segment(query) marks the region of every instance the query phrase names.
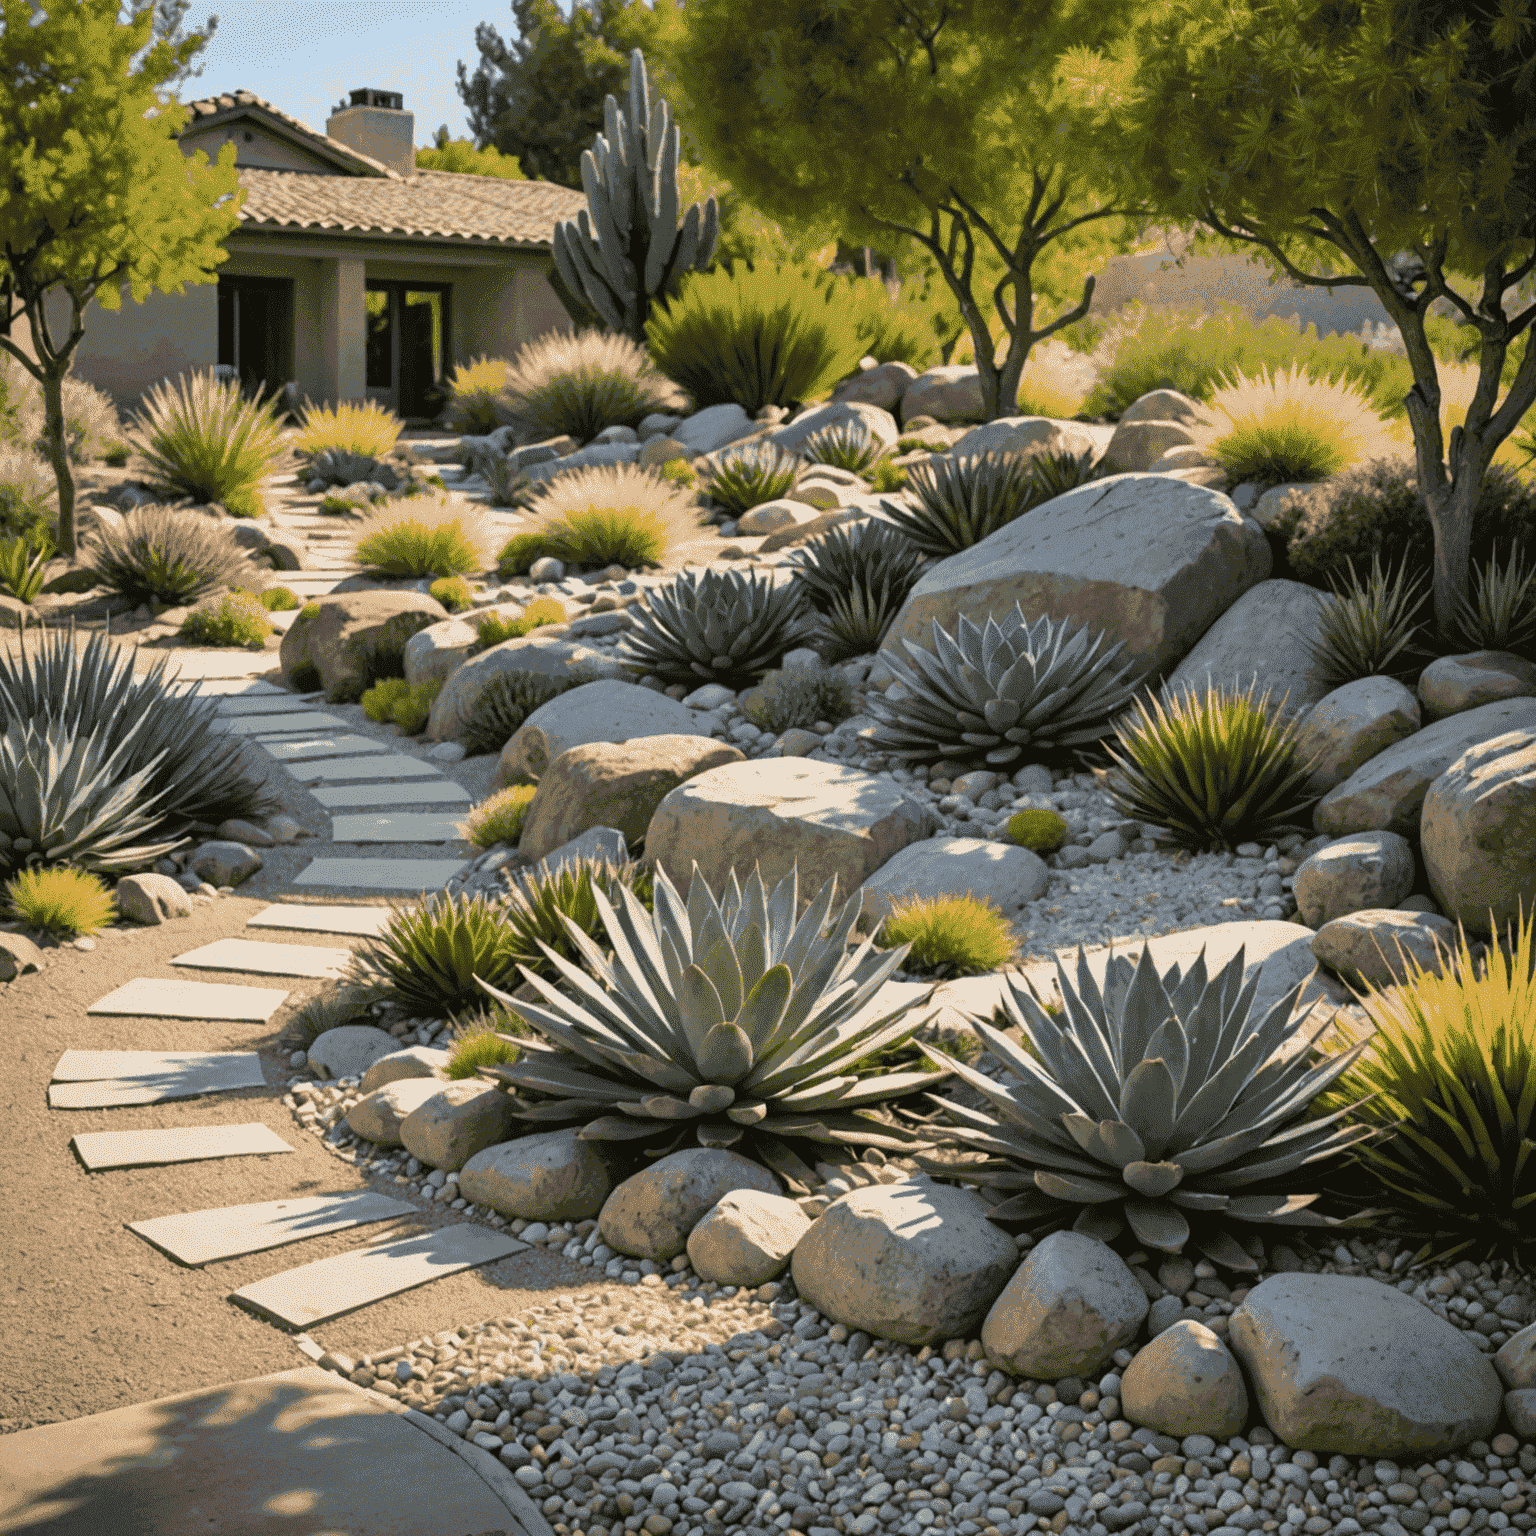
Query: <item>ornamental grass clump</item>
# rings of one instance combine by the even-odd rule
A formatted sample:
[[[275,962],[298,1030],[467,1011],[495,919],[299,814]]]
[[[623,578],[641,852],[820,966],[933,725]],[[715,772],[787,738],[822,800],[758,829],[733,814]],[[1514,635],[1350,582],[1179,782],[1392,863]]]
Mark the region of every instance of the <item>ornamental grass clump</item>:
[[[22,538],[37,549],[53,551],[57,517],[57,483],[51,466],[33,450],[0,441],[0,538]]]
[[[1316,798],[1306,787],[1313,763],[1302,758],[1297,744],[1298,721],[1283,717],[1284,700],[1271,708],[1269,691],[1255,698],[1255,684],[1242,691],[1207,681],[1203,692],[1164,693],[1148,702],[1137,698],[1132,713],[1113,724],[1118,745],[1105,748],[1114,765],[1103,784],[1113,803],[1127,817],[1166,829],[1180,845],[1194,850],[1228,851],[1245,842],[1269,843],[1289,831],[1310,828],[1310,808]]]
[[[1318,638],[1309,645],[1319,676],[1330,689],[1362,678],[1381,675],[1410,679],[1421,670],[1427,658],[1418,642],[1425,629],[1420,615],[1429,596],[1422,575],[1409,580],[1405,562],[1391,579],[1383,572],[1378,555],[1373,554],[1371,576],[1362,583],[1349,560],[1347,582],[1330,575],[1331,595],[1324,599]]]
[[[702,525],[699,508],[692,493],[637,465],[586,466],[557,475],[536,489],[525,503],[535,525],[513,537],[521,542],[511,563],[525,571],[540,556],[551,555],[570,567],[600,569],[616,563],[630,569],[661,565],[677,546],[698,535]],[[508,552],[504,548],[501,562],[508,563]]]
[[[449,1059],[443,1073],[451,1081],[464,1080],[476,1077],[482,1067],[515,1062],[522,1052],[516,1042],[518,1035],[527,1035],[527,1029],[518,1016],[507,1009],[498,1007],[495,1011],[478,1015],[471,1021],[455,1025]]]
[[[909,947],[906,970],[939,978],[982,974],[1002,969],[1017,958],[1017,945],[1005,915],[994,902],[968,894],[924,898],[914,896],[894,903],[879,932],[883,944],[904,945]]]
[[[296,452],[307,461],[325,450],[336,450],[366,458],[381,459],[396,449],[405,422],[374,399],[361,402],[344,401],[332,406],[305,405],[302,426],[293,445]]]
[[[1148,945],[1136,961],[1114,954],[1100,986],[1080,948],[1075,986],[1059,962],[1056,970],[1065,1013],[1053,1018],[1029,987],[1008,976],[1002,1006],[1023,1044],[985,1021],[974,1027],[1007,1076],[1000,1082],[932,1047],[924,1052],[979,1093],[987,1107],[975,1110],[935,1097],[946,1123],[937,1133],[955,1148],[985,1154],[985,1161],[966,1167],[965,1179],[1005,1194],[987,1215],[1040,1236],[1067,1227],[1109,1243],[1119,1239],[1165,1254],[1193,1250],[1226,1269],[1253,1272],[1258,1266],[1241,1239],[1257,1226],[1335,1228],[1342,1223],[1315,1210],[1317,1181],[1334,1159],[1374,1134],[1345,1108],[1317,1116],[1313,1107],[1360,1057],[1363,1045],[1322,1060],[1311,1050],[1332,1020],[1294,1009],[1304,984],[1300,981],[1260,1016],[1253,1012],[1259,976],[1244,984],[1245,950],[1210,978],[1203,951],[1185,973],[1176,965],[1160,976]]]
[[[86,870],[69,867],[24,868],[4,886],[7,912],[30,929],[61,937],[78,937],[95,932],[116,918],[115,899],[98,877]]]
[[[373,1002],[382,1000],[382,994],[376,989],[343,985],[316,996],[303,1005],[288,1027],[288,1034],[308,1046],[321,1035],[333,1029],[370,1020]]]
[[[460,576],[438,578],[429,586],[429,595],[451,613],[461,612],[473,606],[474,594],[467,581]]]
[[[470,363],[458,365],[447,381],[449,424],[462,433],[475,436],[486,436],[503,424],[503,401],[511,366],[506,359],[483,356]]]
[[[654,876],[654,915],[632,891],[619,887],[616,901],[593,891],[605,942],[602,947],[568,919],[564,925],[581,965],[540,944],[559,986],[525,966],[521,971],[541,1001],[514,1000],[486,980],[483,990],[524,1017],[533,1031],[518,1062],[483,1071],[508,1086],[515,1114],[536,1126],[576,1124],[586,1140],[634,1142],[649,1157],[690,1145],[733,1149],[762,1163],[798,1192],[810,1189],[817,1146],[874,1146],[904,1153],[923,1143],[918,1131],[879,1110],[891,1101],[941,1082],[944,1073],[894,1073],[862,1079],[847,1072],[852,1063],[913,1033],[915,1001],[887,1011],[868,1007],[906,955],[905,947],[880,953],[869,940],[849,951],[861,904],[857,894],[833,916],[837,880],[829,880],[797,923],[796,875],[788,875],[769,895],[756,869],[743,889],[732,873],[718,902],[695,867],[686,903],[661,869]]]
[[[1536,1157],[1536,964],[1531,915],[1525,913],[1507,941],[1475,959],[1463,929],[1453,953],[1431,968],[1404,954],[1403,984],[1357,993],[1371,1030],[1349,1054],[1352,1062],[1320,1107],[1352,1116],[1378,1132],[1378,1139],[1360,1145],[1340,1187],[1370,1204],[1383,1228],[1419,1246],[1413,1262],[1451,1263],[1454,1259],[1510,1264],[1527,1271],[1536,1263]]]
[[[705,492],[712,503],[732,517],[739,517],[756,506],[789,495],[804,473],[804,461],[771,445],[767,447],[753,445],[745,448],[722,452],[706,475]]]
[[[499,844],[516,845],[520,837],[523,823],[536,790],[534,785],[515,785],[497,792],[473,808],[459,825],[459,830],[464,838],[482,848],[489,848]]]
[[[120,530],[101,525],[88,538],[84,557],[103,585],[129,602],[178,606],[193,602],[221,587],[260,587],[271,571],[255,563],[224,522],[200,511],[146,505],[126,513]]]
[[[354,551],[358,562],[390,577],[447,577],[486,570],[491,560],[493,529],[484,513],[442,500],[425,505],[420,498],[384,502],[371,511],[354,534]]]
[[[1042,616],[1030,625],[1017,603],[1000,624],[990,613],[983,628],[960,614],[954,635],[933,620],[931,651],[904,638],[905,659],[888,650],[883,657],[902,689],[870,696],[866,707],[876,722],[872,738],[880,749],[907,761],[972,763],[992,767],[1058,756],[1099,741],[1109,732],[1111,717],[1127,706],[1136,685],[1131,667],[1114,667],[1123,645],[1105,648],[1105,635]]]

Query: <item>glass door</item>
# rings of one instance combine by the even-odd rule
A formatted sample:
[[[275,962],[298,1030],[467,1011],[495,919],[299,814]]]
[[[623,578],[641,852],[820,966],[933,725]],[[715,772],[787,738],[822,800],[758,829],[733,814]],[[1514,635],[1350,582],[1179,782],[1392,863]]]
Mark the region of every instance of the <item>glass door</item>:
[[[435,419],[442,406],[436,391],[446,375],[449,285],[416,285],[394,282],[369,282],[366,294],[366,379],[369,395],[390,407],[407,420]]]

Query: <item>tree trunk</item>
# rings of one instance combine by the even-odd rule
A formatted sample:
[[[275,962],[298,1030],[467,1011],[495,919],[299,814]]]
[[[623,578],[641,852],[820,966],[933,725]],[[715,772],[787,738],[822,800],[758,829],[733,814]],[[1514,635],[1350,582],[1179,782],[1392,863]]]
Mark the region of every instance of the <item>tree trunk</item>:
[[[66,432],[62,401],[62,372],[48,366],[44,370],[42,385],[45,408],[45,427],[48,455],[56,477],[58,497],[58,521],[57,542],[60,555],[72,560],[77,554],[74,514],[75,487],[66,439]]]
[[[1450,642],[1456,631],[1456,622],[1470,585],[1470,566],[1473,520],[1488,459],[1466,434],[1460,434],[1460,453],[1453,452],[1453,473],[1449,483],[1424,493],[1434,535],[1433,602],[1436,627],[1442,640]]]

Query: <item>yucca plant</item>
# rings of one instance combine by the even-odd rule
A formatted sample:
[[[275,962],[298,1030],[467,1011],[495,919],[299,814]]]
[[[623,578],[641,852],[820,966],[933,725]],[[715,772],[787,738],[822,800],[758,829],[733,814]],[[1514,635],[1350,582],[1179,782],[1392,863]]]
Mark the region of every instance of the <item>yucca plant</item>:
[[[1105,648],[1105,635],[1042,616],[1030,625],[1017,603],[1000,624],[990,613],[982,627],[960,614],[954,635],[933,620],[931,651],[904,638],[905,659],[888,650],[883,657],[902,688],[883,695],[870,694],[867,709],[877,722],[872,739],[882,749],[905,760],[973,762],[994,766],[1055,756],[1098,742],[1108,733],[1110,718],[1128,704],[1137,685],[1131,668],[1113,666],[1124,645]]]
[[[193,602],[220,587],[261,588],[270,572],[253,561],[249,551],[237,542],[226,523],[199,511],[145,505],[126,513],[121,530],[100,526],[88,538],[85,558],[105,586],[130,602],[181,605]]]
[[[282,426],[274,405],[246,399],[237,381],[221,381],[210,371],[184,374],[153,386],[145,395],[143,410],[134,416],[126,434],[131,445],[145,461],[151,486],[161,495],[194,497],[198,502],[228,502],[231,493],[254,494],[261,480],[270,473],[284,452]]]
[[[754,445],[737,450],[723,452],[705,476],[705,493],[711,502],[734,518],[759,505],[785,496],[795,488],[804,470],[803,461],[772,446]]]
[[[1407,677],[1420,670],[1425,657],[1416,643],[1423,627],[1419,617],[1428,596],[1422,574],[1408,580],[1406,562],[1400,564],[1393,579],[1382,571],[1379,556],[1373,553],[1371,576],[1363,584],[1348,559],[1348,581],[1342,583],[1330,574],[1331,595],[1324,599],[1318,638],[1309,645],[1321,679],[1331,688],[1372,675]]]
[[[841,427],[825,429],[808,437],[798,450],[799,456],[812,465],[823,464],[860,474],[872,467],[885,451],[865,426],[848,424]]]
[[[46,548],[35,548],[27,537],[18,537],[0,543],[0,593],[7,593],[24,603],[31,603],[41,590],[49,557]]]
[[[530,672],[497,673],[477,694],[459,738],[469,755],[499,753],[533,711],[575,685],[568,681]]]
[[[1105,748],[1114,765],[1103,784],[1113,803],[1125,816],[1167,829],[1181,845],[1198,850],[1226,851],[1248,840],[1266,843],[1290,830],[1307,827],[1309,810],[1316,798],[1305,789],[1313,764],[1301,757],[1297,742],[1298,720],[1283,717],[1283,700],[1272,709],[1269,691],[1255,699],[1255,684],[1242,691],[1207,681],[1203,692],[1164,693],[1162,699],[1136,700],[1133,713],[1113,725],[1118,746]]]
[[[343,401],[334,406],[305,404],[302,425],[293,445],[295,450],[306,461],[324,450],[332,449],[367,458],[381,459],[395,449],[404,424],[394,413],[373,399],[361,402]]]
[[[803,1155],[819,1143],[909,1151],[923,1139],[912,1127],[877,1115],[877,1107],[942,1080],[943,1073],[883,1074],[864,1080],[846,1070],[853,1062],[912,1034],[916,1001],[886,1011],[873,1004],[880,989],[906,956],[904,947],[881,954],[868,939],[853,953],[848,948],[862,905],[857,893],[833,916],[837,880],[829,880],[796,923],[797,883],[793,872],[768,894],[756,869],[743,889],[732,873],[718,902],[695,867],[686,904],[663,870],[655,874],[653,915],[633,892],[620,886],[615,904],[597,890],[593,897],[612,958],[568,918],[565,925],[582,967],[541,945],[565,992],[526,966],[522,972],[542,1002],[515,1001],[482,978],[483,990],[518,1013],[534,1030],[516,1063],[482,1069],[482,1075],[509,1085],[516,1114],[535,1124],[581,1124],[583,1140],[636,1142],[652,1157],[688,1144],[732,1148],[765,1164],[795,1190],[808,1189],[815,1176]]]
[[[1456,641],[1471,650],[1486,649],[1529,655],[1536,647],[1536,566],[1526,567],[1519,545],[1514,545],[1506,562],[1500,562],[1496,545],[1488,561],[1474,566],[1472,596],[1463,599],[1455,633]]]
[[[443,577],[485,571],[491,560],[493,529],[482,512],[443,500],[432,504],[396,500],[377,505],[361,523],[354,537],[357,561],[390,576],[419,578],[427,576]]]
[[[873,591],[888,584],[898,607],[919,580],[928,561],[910,541],[887,524],[871,519],[834,527],[791,554],[792,564],[813,606],[824,615],[831,612],[841,598],[857,585]]]
[[[672,683],[695,685],[716,681],[734,689],[757,680],[790,650],[812,643],[815,632],[803,606],[799,583],[775,586],[769,578],[731,572],[686,570],[665,587],[652,590],[645,605],[629,609],[635,626],[626,634],[620,653],[627,661]]]
[[[908,489],[917,496],[917,505],[880,502],[889,520],[922,552],[943,558],[971,547],[1015,519],[1089,479],[1091,456],[990,452],[980,455],[937,455],[925,464],[910,467]]]
[[[607,859],[584,857],[552,865],[545,861],[513,875],[513,885],[502,901],[502,917],[512,930],[518,963],[553,982],[560,975],[543,953],[545,945],[573,964],[579,963],[582,953],[572,945],[567,921],[593,941],[605,937],[594,891],[617,903],[620,888],[630,891],[648,913],[653,907],[654,895],[652,870],[636,862],[616,863]]]
[[[700,513],[694,494],[637,465],[587,466],[557,475],[530,493],[525,504],[534,524],[516,537],[537,541],[538,553],[552,555],[568,566],[592,569],[619,563],[629,569],[660,565],[677,546],[700,532]]]
[[[941,1134],[954,1146],[987,1156],[964,1171],[968,1180],[1007,1194],[987,1215],[1039,1235],[1068,1226],[1109,1243],[1126,1232],[1143,1248],[1176,1255],[1189,1247],[1227,1269],[1252,1272],[1257,1266],[1236,1235],[1252,1224],[1318,1228],[1341,1224],[1313,1209],[1319,1194],[1305,1190],[1326,1164],[1373,1133],[1350,1120],[1350,1108],[1309,1119],[1310,1107],[1358,1060],[1362,1046],[1320,1061],[1311,1048],[1331,1024],[1305,1008],[1292,1017],[1301,981],[1258,1018],[1253,1015],[1259,975],[1244,983],[1245,950],[1209,978],[1203,950],[1185,974],[1176,965],[1160,976],[1147,945],[1137,962],[1112,955],[1101,989],[1080,949],[1075,987],[1058,961],[1057,976],[1065,1014],[1052,1018],[1029,987],[1008,976],[1001,1003],[1022,1044],[985,1021],[974,1027],[1009,1078],[1001,1083],[930,1046],[924,1052],[983,1096],[985,1110],[935,1098],[946,1123]]]
[[[1370,985],[1358,997],[1369,1022],[1359,1054],[1320,1107],[1345,1112],[1379,1131],[1380,1139],[1360,1146],[1340,1188],[1370,1201],[1385,1228],[1421,1246],[1413,1259],[1447,1265],[1455,1258],[1510,1263],[1525,1271],[1536,1265],[1536,1229],[1530,1217],[1536,1198],[1536,964],[1531,915],[1524,913],[1507,949],[1495,945],[1484,959],[1473,958],[1464,930],[1446,964],[1428,969],[1405,954],[1403,985],[1379,989]]]

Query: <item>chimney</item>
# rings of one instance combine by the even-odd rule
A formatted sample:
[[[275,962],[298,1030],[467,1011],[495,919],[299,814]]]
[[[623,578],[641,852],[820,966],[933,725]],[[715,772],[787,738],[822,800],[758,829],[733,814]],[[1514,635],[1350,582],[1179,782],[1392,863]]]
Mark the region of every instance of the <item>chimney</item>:
[[[414,113],[403,109],[403,96],[399,93],[362,88],[350,92],[350,102],[340,103],[326,122],[326,134],[352,149],[382,162],[404,177],[415,173]]]

